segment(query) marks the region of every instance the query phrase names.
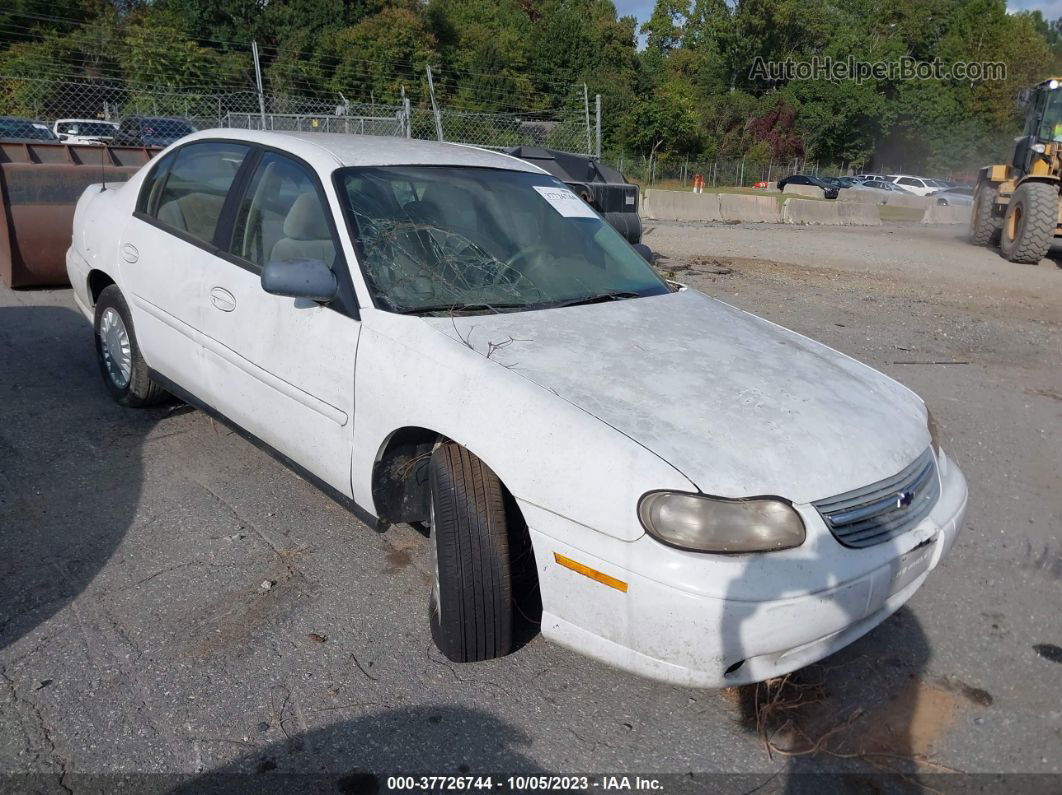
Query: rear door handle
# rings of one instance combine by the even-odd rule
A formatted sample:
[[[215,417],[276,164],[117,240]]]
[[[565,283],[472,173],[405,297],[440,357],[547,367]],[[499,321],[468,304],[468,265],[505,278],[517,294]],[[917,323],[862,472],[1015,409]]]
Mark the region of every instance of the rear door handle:
[[[139,253],[137,248],[131,244],[127,243],[121,247],[120,252],[121,256],[126,262],[133,263],[137,262],[139,258]]]
[[[235,297],[228,291],[220,287],[214,287],[210,292],[211,303],[220,311],[229,312],[233,311],[236,307]]]

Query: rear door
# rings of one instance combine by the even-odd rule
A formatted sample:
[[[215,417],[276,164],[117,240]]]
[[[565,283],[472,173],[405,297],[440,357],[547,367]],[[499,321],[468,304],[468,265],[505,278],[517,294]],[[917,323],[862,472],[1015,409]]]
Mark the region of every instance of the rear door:
[[[205,282],[206,299],[203,304],[204,360],[210,402],[226,416],[343,494],[351,496],[350,469],[353,436],[354,366],[360,323],[335,223],[322,184],[308,165],[278,152],[264,151],[248,176],[234,209],[226,252],[212,263]],[[268,294],[261,288],[260,271],[267,262],[318,259],[332,267],[342,287],[340,298],[327,305]]]
[[[228,192],[251,147],[234,142],[205,141],[188,144],[163,157],[144,181],[137,207],[122,234],[118,253],[122,287],[132,308],[136,333],[146,364],[198,396],[202,385],[200,330],[204,314],[206,274],[217,258],[215,238]]]

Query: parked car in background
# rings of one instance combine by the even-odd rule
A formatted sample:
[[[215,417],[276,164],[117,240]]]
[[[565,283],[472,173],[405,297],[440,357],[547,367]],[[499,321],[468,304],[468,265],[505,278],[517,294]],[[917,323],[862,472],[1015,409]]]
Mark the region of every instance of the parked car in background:
[[[929,196],[936,204],[944,206],[972,206],[973,202],[973,189],[968,187],[952,187],[929,194]]]
[[[103,144],[112,142],[119,127],[119,123],[100,120],[76,119],[61,119],[54,122],[52,130],[60,141],[73,144]]]
[[[113,143],[120,145],[166,147],[181,138],[196,131],[195,127],[185,119],[178,118],[133,116],[122,120]]]
[[[849,188],[854,185],[859,184],[859,180],[853,177],[847,176],[831,177],[823,176],[818,178],[827,184],[842,190]]]
[[[784,190],[786,185],[800,185],[813,186],[822,189],[825,198],[830,199],[836,199],[840,191],[836,186],[829,184],[821,179],[811,175],[796,174],[787,177],[779,181],[777,186],[780,191]]]
[[[865,180],[858,185],[852,187],[853,190],[872,190],[885,193],[897,193],[913,195],[911,192],[900,186],[895,183],[882,180],[872,179],[870,180]]]
[[[860,174],[855,176],[855,179],[862,181],[870,180],[885,181],[889,181],[887,177],[883,175],[877,174]]]
[[[0,116],[0,140],[29,141],[56,141],[59,140],[46,123],[29,119],[9,116]]]
[[[894,175],[891,181],[895,184],[916,195],[925,196],[931,193],[942,189],[946,187],[945,185],[929,178],[906,175]]]
[[[906,603],[950,550],[964,521],[968,485],[945,451],[926,405],[908,388],[839,352],[682,285],[668,285],[622,236],[560,180],[529,162],[476,148],[418,140],[228,129],[199,132],[161,153],[121,187],[89,187],[78,202],[67,266],[76,303],[92,323],[102,383],[119,405],[157,404],[169,391],[225,419],[377,527],[417,521],[427,530],[431,560],[427,615],[434,641],[449,659],[463,663],[499,657],[514,648],[514,622],[527,610],[545,637],[621,668],[683,686],[730,686],[772,678],[813,663],[860,638]]]

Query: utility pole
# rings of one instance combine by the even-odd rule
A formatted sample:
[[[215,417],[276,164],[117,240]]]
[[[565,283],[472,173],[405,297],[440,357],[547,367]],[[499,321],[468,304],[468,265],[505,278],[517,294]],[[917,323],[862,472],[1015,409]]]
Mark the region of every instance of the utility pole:
[[[252,50],[255,72],[260,113],[261,128],[264,132],[266,128],[265,105],[263,84],[258,49],[256,41],[252,41]]]
[[[402,111],[404,122],[404,138],[411,138],[411,112],[410,101],[405,92],[404,83],[401,87],[401,95]]]
[[[596,124],[595,123],[596,135],[596,158],[599,162],[601,159],[601,95],[596,93],[595,98]]]
[[[432,71],[429,64],[426,68],[430,97],[433,110],[438,141],[443,142],[444,138],[440,115],[436,100],[434,88]]]
[[[583,86],[584,105],[586,128],[586,139],[587,155],[592,154],[593,150],[592,148],[590,119],[588,97],[588,89],[586,84],[584,81]]]

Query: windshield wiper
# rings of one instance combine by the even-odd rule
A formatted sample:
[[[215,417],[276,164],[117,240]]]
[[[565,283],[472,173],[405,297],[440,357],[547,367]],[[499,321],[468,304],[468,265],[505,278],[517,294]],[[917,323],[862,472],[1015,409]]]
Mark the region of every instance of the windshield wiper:
[[[642,297],[640,293],[629,291],[614,291],[601,294],[557,302],[548,304],[552,308],[559,308],[600,303],[611,301]]]
[[[489,311],[505,309],[521,309],[530,306],[525,303],[464,303],[433,305],[396,310],[397,314],[410,315],[416,315],[440,312],[447,312],[455,315],[460,313],[472,311]]]

